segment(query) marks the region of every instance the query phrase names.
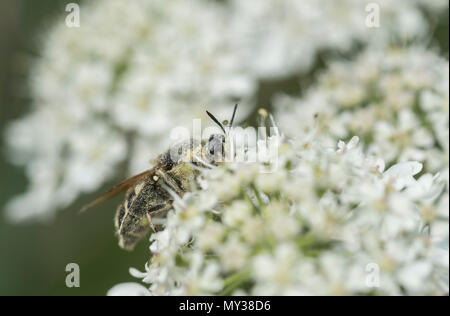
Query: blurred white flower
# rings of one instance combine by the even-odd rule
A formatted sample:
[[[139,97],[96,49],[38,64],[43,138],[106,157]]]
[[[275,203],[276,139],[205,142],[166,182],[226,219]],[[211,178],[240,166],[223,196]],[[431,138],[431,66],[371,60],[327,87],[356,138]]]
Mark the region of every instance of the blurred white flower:
[[[299,260],[295,246],[291,244],[279,244],[274,250],[274,254],[272,255],[266,253],[255,256],[252,262],[252,271],[257,284],[256,284],[252,294],[257,295],[285,295],[304,294],[301,287],[297,288],[296,289],[295,284],[300,284],[300,275],[296,269]]]
[[[389,182],[393,183],[393,184],[397,190],[400,190],[407,186],[415,184],[415,180],[413,176],[419,173],[422,169],[422,164],[417,162],[403,162],[405,163],[400,163],[393,166],[384,172],[383,174],[385,178]]]
[[[365,22],[367,14],[365,8],[368,2],[357,0],[328,1],[324,0],[303,1],[289,0],[231,0],[233,16],[230,32],[235,36],[236,53],[239,54],[249,72],[261,78],[285,77],[307,72],[316,62],[317,55],[329,49],[342,52],[350,51],[356,42],[365,43],[369,41],[373,44],[384,43],[394,40],[402,42],[422,37],[430,31],[422,8],[435,13],[442,12],[448,6],[448,2],[440,0],[428,1],[394,1],[384,0],[374,2],[380,5],[381,27],[372,29],[366,26]],[[362,92],[358,86],[349,86],[350,90],[346,90],[346,98],[358,99]]]
[[[132,282],[128,283],[125,283],[119,284],[110,289],[107,294],[109,296],[149,296],[149,292],[147,288],[146,288],[140,284],[136,283],[130,283]]]
[[[59,22],[43,40],[42,57],[36,61],[31,74],[31,94],[34,103],[32,113],[12,125],[7,132],[7,140],[11,154],[11,160],[26,167],[30,185],[28,192],[12,201],[7,207],[9,215],[16,221],[36,217],[51,216],[57,209],[64,208],[83,192],[92,192],[117,174],[118,166],[131,156],[128,173],[141,171],[148,167],[148,161],[153,158],[170,143],[169,132],[173,127],[184,126],[189,128],[193,118],[204,117],[205,106],[219,117],[231,111],[233,97],[244,100],[254,94],[255,80],[240,70],[240,63],[231,47],[231,35],[223,31],[229,13],[222,4],[199,0],[187,1],[174,0],[136,1],[109,0],[83,4],[83,26],[74,31]],[[247,102],[242,102],[241,116],[248,111]]]
[[[328,69],[320,76],[318,84],[313,86],[301,99],[285,95],[279,95],[273,100],[276,111],[277,122],[287,135],[305,139],[312,133],[323,143],[330,145],[341,139],[349,139],[353,135],[358,135],[369,153],[384,159],[388,165],[398,161],[416,160],[422,162],[426,172],[439,172],[448,166],[449,148],[448,144],[449,116],[449,88],[442,85],[449,80],[448,61],[431,51],[419,46],[399,48],[387,48],[370,46],[352,61],[336,61],[331,63]],[[358,90],[358,98],[354,97],[354,90]]]
[[[251,206],[247,203],[243,201],[237,201],[230,205],[229,210],[224,216],[223,221],[224,219],[224,224],[234,227],[238,227],[239,225],[243,224],[252,211]]]

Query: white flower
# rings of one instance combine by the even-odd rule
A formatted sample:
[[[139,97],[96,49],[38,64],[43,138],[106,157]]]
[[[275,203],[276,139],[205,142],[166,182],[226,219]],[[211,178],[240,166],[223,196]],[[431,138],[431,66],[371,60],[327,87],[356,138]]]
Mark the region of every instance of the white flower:
[[[271,212],[271,216],[269,217],[269,221],[268,225],[272,233],[277,240],[290,240],[300,231],[300,227],[298,222],[292,220],[292,216],[286,213],[282,213],[282,209],[276,209],[284,207],[281,204],[277,205],[277,204],[272,206]]]
[[[201,253],[194,252],[190,255],[192,255],[192,264],[185,277],[184,283],[185,287],[185,295],[201,295],[205,293],[209,293],[217,291],[222,288],[222,281],[219,277],[219,266],[214,263],[205,263],[203,257]]]
[[[435,200],[442,192],[445,186],[445,183],[439,179],[440,175],[424,174],[417,181],[413,181],[412,184],[408,187],[407,192],[413,200],[421,201],[420,200],[424,201],[426,200],[431,202]]]
[[[260,190],[266,193],[274,193],[278,191],[284,182],[286,178],[286,173],[282,170],[277,170],[271,173],[269,173],[263,174],[258,177],[256,181],[256,184]]]
[[[346,0],[335,2],[318,0],[310,1],[282,0],[249,0],[245,1],[233,0],[231,4],[233,18],[230,24],[230,31],[235,37],[236,52],[241,55],[245,65],[251,73],[264,78],[282,77],[307,71],[313,66],[317,55],[323,50],[332,49],[339,51],[346,51],[350,49],[354,41],[382,43],[395,36],[405,40],[425,35],[428,28],[424,15],[415,1],[409,2],[379,1],[383,17],[390,17],[383,20],[381,28],[371,29],[364,23],[367,13],[364,9],[364,4],[357,0]],[[421,6],[437,12],[446,8],[448,4],[441,1],[435,1],[425,2],[421,1]],[[345,97],[357,101],[361,95],[358,85],[349,85]]]
[[[411,293],[420,293],[423,289],[424,284],[426,284],[426,279],[431,277],[432,265],[428,262],[421,262],[419,261],[412,264],[401,269],[399,273],[399,279],[403,286]]]
[[[66,171],[65,177],[67,177],[66,184],[69,185],[74,192],[83,191],[91,191],[99,187],[105,179],[109,178],[115,174],[114,166],[125,159],[127,148],[124,138],[120,135],[109,130],[107,126],[95,125],[78,132],[76,131],[69,136],[69,142],[70,144]]]
[[[251,204],[250,206],[248,202],[242,201],[235,201],[228,209],[228,210],[224,216],[224,222],[226,225],[235,226],[233,227],[243,224],[248,217],[252,211]]]
[[[341,141],[338,142],[338,148],[337,152],[342,154],[347,152],[351,150],[357,146],[359,142],[359,138],[356,136],[355,136],[346,144],[345,142]]]
[[[392,182],[396,189],[399,190],[403,189],[405,187],[416,183],[416,182],[413,176],[417,174],[422,170],[423,166],[420,162],[406,162],[400,163],[395,165],[391,167],[382,174],[387,182]]]
[[[250,217],[252,218],[247,218],[244,222],[241,229],[242,233],[242,235],[245,241],[251,244],[255,244],[261,242],[264,236],[264,222],[261,218],[257,217]]]
[[[230,271],[234,271],[242,269],[247,263],[249,252],[248,248],[246,244],[241,242],[234,236],[232,236],[227,240],[225,244],[220,246],[219,250],[220,260],[223,265],[224,269]]]
[[[204,229],[204,230],[200,232],[197,238],[197,243],[201,250],[207,250],[214,249],[214,247],[220,243],[222,238],[224,234],[224,229],[221,225],[214,223],[208,223]]]
[[[136,283],[130,283],[132,282],[128,283],[124,283],[116,285],[108,291],[107,296],[150,296],[150,294],[149,290],[140,284]]]
[[[255,279],[259,281],[262,285],[256,287],[254,295],[283,295],[285,290],[288,289],[290,284],[295,284],[300,276],[295,273],[296,272],[294,268],[298,261],[294,245],[288,244],[281,244],[274,250],[275,252],[273,256],[266,254],[256,256],[253,260],[253,272],[255,276]]]
[[[319,78],[318,84],[314,85],[299,98],[279,94],[272,99],[276,110],[275,116],[279,125],[288,136],[294,136],[300,139],[309,137],[312,130],[324,145],[330,146],[338,140],[347,139],[354,135],[358,135],[367,152],[375,156],[383,158],[388,165],[403,161],[416,160],[424,164],[426,172],[436,173],[448,165],[449,96],[448,87],[442,87],[449,80],[448,61],[419,45],[400,48],[382,45],[369,45],[360,55],[350,61],[333,61]],[[356,99],[347,87],[359,91]],[[368,67],[370,74],[367,78],[363,76]]]

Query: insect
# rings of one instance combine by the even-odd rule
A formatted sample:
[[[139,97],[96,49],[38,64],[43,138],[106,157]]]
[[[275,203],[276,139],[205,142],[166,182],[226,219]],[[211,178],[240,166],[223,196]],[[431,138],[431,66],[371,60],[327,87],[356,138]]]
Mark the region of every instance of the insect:
[[[192,191],[197,184],[197,178],[200,173],[200,167],[206,167],[219,164],[223,160],[227,133],[224,127],[210,112],[206,111],[209,117],[220,127],[224,134],[212,134],[207,141],[200,142],[191,138],[172,147],[165,152],[157,156],[154,162],[154,167],[130,178],[116,185],[104,194],[82,208],[81,212],[85,211],[125,192],[125,199],[117,208],[114,220],[115,231],[119,241],[119,246],[126,250],[133,250],[138,241],[147,234],[150,229],[156,231],[152,219],[164,217],[171,208],[175,198],[174,194],[182,197],[185,192]],[[230,123],[231,130],[238,105],[235,105]]]

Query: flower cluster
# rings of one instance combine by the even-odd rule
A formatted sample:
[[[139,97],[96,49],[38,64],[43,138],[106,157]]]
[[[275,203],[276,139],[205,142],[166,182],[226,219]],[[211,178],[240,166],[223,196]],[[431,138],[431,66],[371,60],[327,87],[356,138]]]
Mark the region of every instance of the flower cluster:
[[[202,189],[177,200],[165,223],[165,229],[151,235],[151,257],[143,273],[131,268],[130,273],[149,285],[121,284],[110,290],[109,294],[150,295],[205,295],[209,294],[254,295],[340,295],[345,294],[434,295],[448,292],[448,180],[426,173],[417,178],[422,169],[422,164],[412,161],[395,164],[386,170],[384,161],[364,154],[356,136],[347,143],[340,141],[336,148],[326,148],[313,138],[308,140],[285,142],[280,146],[279,169],[271,173],[261,173],[258,164],[231,164],[203,172]]]
[[[54,211],[70,204],[80,193],[94,191],[115,174],[114,170],[130,156],[129,174],[146,167],[149,159],[170,144],[169,131],[176,126],[189,126],[191,119],[204,116],[205,105],[219,115],[223,112],[229,113],[233,104],[230,98],[246,99],[254,90],[253,82],[237,68],[239,64],[230,48],[228,37],[222,30],[226,16],[222,6],[211,1],[183,1],[179,0],[133,1],[107,0],[81,5],[82,20],[80,28],[70,29],[61,23],[46,36],[42,59],[38,60],[31,75],[31,88],[34,105],[31,114],[11,126],[7,136],[13,162],[25,165],[30,184],[28,192],[12,201],[8,208],[12,219],[18,221],[30,218],[52,215]]]
[[[302,97],[298,98],[279,94],[274,100],[277,120],[281,126],[285,127],[285,133],[292,135],[306,135],[313,131],[325,142],[332,143],[339,139],[348,139],[353,135],[360,136],[369,153],[383,157],[389,165],[398,161],[416,160],[424,163],[426,171],[448,173],[449,155],[449,65],[448,60],[441,58],[433,52],[417,46],[412,47],[376,49],[369,48],[351,61],[337,61],[330,64],[328,69],[320,77],[317,84]]]
[[[444,11],[448,4],[446,0],[428,1],[394,1],[384,0],[371,2],[367,1],[353,0],[330,1],[324,0],[305,1],[289,0],[251,0],[247,1],[231,0],[233,10],[232,31],[238,45],[237,51],[245,62],[246,69],[259,77],[267,78],[291,76],[301,74],[310,70],[319,54],[330,50],[334,52],[347,52],[355,48],[355,44],[368,43],[375,45],[381,45],[391,42],[406,42],[423,38],[429,34],[430,28],[425,17],[424,10],[436,15]],[[372,27],[368,22],[371,5],[375,5],[380,15],[380,27]]]
[[[344,0],[337,3],[329,1],[260,0],[244,1],[167,0],[141,1],[100,0],[81,4],[81,28],[69,28],[60,22],[43,37],[42,56],[35,63],[31,74],[30,87],[33,104],[31,113],[11,126],[6,132],[11,161],[25,167],[30,184],[27,193],[13,199],[7,208],[11,218],[16,221],[49,216],[73,202],[81,193],[94,191],[114,175],[120,163],[129,168],[129,174],[141,170],[152,154],[160,151],[168,142],[167,132],[174,126],[187,125],[191,118],[203,116],[205,104],[218,114],[229,113],[233,98],[241,99],[241,109],[251,110],[250,101],[258,92],[258,82],[262,77],[287,76],[309,70],[320,51],[325,49],[348,50],[356,43],[388,41],[388,36],[406,40],[427,34],[428,24],[421,8],[437,13],[448,5],[446,0],[378,1],[383,18],[381,28],[369,29],[365,23],[366,16],[365,3],[355,0]]]

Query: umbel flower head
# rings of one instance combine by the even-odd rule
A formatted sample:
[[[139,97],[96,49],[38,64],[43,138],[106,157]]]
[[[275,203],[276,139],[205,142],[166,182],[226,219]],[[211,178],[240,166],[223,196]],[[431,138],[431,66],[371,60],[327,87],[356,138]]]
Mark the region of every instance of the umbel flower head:
[[[358,137],[353,137],[349,143],[340,142],[335,148],[325,148],[313,138],[308,143],[286,142],[279,147],[279,169],[271,173],[261,173],[259,164],[238,163],[203,171],[203,189],[177,199],[166,220],[164,230],[151,234],[150,257],[143,273],[132,268],[132,275],[141,278],[147,287],[131,284],[116,285],[108,294],[151,295],[205,295],[210,294],[259,295],[341,295],[345,294],[436,295],[448,292],[448,183],[437,175],[424,174],[417,178],[422,169],[422,164],[414,161],[402,162],[384,170],[384,161],[363,154]]]
[[[350,50],[355,44],[370,41],[381,43],[393,38],[403,41],[423,37],[429,28],[422,7],[434,13],[448,6],[448,1],[437,0],[393,1],[378,1],[386,17],[381,28],[373,29],[365,27],[366,12],[361,2],[356,0],[329,1],[261,0],[253,1],[160,0],[144,1],[99,0],[90,2],[83,2],[81,28],[72,29],[59,22],[43,36],[40,58],[35,61],[30,77],[30,87],[33,103],[31,113],[15,123],[7,130],[6,137],[12,162],[25,167],[29,183],[27,192],[13,199],[7,208],[9,217],[15,221],[52,216],[56,210],[66,207],[84,192],[95,191],[114,175],[119,166],[125,166],[130,174],[141,171],[150,159],[168,145],[168,133],[173,126],[187,125],[194,117],[203,117],[205,104],[218,115],[229,112],[235,98],[241,99],[241,113],[252,110],[251,101],[258,92],[258,83],[261,78],[289,76],[309,71],[322,50]]]
[[[421,46],[403,47],[394,46],[381,48],[369,47],[351,61],[338,60],[330,63],[329,68],[320,75],[318,82],[303,96],[299,98],[280,94],[274,100],[277,121],[284,127],[287,134],[300,137],[314,131],[322,141],[331,144],[340,139],[348,139],[353,135],[359,135],[368,152],[377,156],[383,157],[388,165],[399,161],[416,160],[424,163],[426,171],[435,172],[448,170],[449,158],[449,64],[447,60]]]

